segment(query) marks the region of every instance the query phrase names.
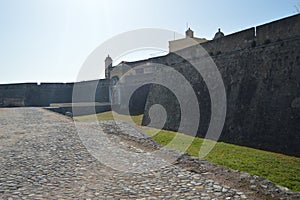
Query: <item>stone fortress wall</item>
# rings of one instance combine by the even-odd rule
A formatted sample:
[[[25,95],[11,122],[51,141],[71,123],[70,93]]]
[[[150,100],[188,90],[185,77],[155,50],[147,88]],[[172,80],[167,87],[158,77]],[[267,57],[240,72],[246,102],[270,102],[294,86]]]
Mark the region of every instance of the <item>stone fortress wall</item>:
[[[227,142],[291,155],[300,156],[300,44],[300,14],[233,34],[201,44],[212,57],[222,75],[226,91],[227,99],[227,110],[225,124],[220,140]],[[207,130],[209,124],[211,111],[209,94],[205,84],[202,79],[193,68],[190,63],[172,53],[164,57],[152,59],[152,62],[157,62],[171,66],[185,76],[190,82],[198,96],[201,120],[199,124],[198,136],[203,137]],[[164,127],[166,129],[177,130],[180,119],[180,107],[172,92],[161,86],[153,85],[150,90],[146,104],[143,122],[144,126],[150,122],[148,114],[149,108],[153,105],[158,103],[164,106],[168,114],[167,122]],[[197,55],[198,48],[194,47],[181,50],[185,53]]]
[[[43,83],[39,84],[35,83],[21,83],[19,84],[4,84],[0,85],[0,107],[19,106],[48,106],[53,103],[72,103],[72,98],[74,83]],[[76,85],[80,90],[82,92],[86,92],[86,95],[80,95],[86,98],[77,99],[77,101],[86,102],[96,101],[97,102],[108,102],[109,98],[108,94],[109,80],[102,79],[98,80],[81,82],[76,83]],[[95,99],[91,99],[89,92],[93,85],[97,85],[97,87],[95,95]]]

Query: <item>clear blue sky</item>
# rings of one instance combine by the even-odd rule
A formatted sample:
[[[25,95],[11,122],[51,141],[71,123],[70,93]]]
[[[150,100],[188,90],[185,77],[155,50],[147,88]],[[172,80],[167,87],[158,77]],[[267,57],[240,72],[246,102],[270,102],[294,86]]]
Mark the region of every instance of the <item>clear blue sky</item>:
[[[161,28],[183,33],[186,28],[186,22],[195,32],[196,36],[211,39],[219,27],[227,34],[295,14],[300,10],[300,0],[220,0],[216,1],[206,0],[193,1],[189,0],[153,0],[149,1],[137,0],[102,1],[94,0],[0,0],[0,65],[1,69],[0,78],[0,83],[27,82],[67,82],[74,81],[81,66],[89,54],[104,41],[118,34],[128,31],[141,28]],[[103,67],[103,63],[99,63],[99,67]]]

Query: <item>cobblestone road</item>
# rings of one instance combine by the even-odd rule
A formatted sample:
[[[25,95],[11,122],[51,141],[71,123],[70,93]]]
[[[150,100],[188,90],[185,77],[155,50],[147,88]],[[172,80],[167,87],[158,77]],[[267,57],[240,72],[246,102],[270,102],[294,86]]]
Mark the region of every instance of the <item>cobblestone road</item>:
[[[170,165],[157,170],[152,170],[142,173],[128,173],[115,170],[101,163],[90,154],[82,143],[78,135],[76,128],[72,119],[40,108],[1,108],[0,114],[0,199],[68,199],[72,198],[77,199],[248,199],[252,199],[248,195],[234,187],[230,187],[208,178],[199,173],[193,172],[175,165]],[[121,137],[115,136],[119,138],[119,144],[125,148],[130,148],[126,142],[122,142]],[[146,150],[134,147],[136,151],[144,151]],[[106,136],[110,138],[111,133]]]

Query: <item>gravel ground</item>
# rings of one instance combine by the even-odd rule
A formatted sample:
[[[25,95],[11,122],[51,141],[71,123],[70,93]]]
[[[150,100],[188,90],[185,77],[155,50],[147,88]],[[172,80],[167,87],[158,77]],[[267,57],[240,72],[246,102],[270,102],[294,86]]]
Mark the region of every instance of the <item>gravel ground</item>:
[[[146,137],[126,123],[102,122],[98,124],[91,122],[74,122],[71,118],[39,108],[0,108],[0,199],[132,199],[296,199],[300,197],[298,193],[293,193],[284,188],[278,187],[268,181],[258,177],[216,166],[204,160],[198,160],[174,151],[162,150],[158,156],[154,153],[161,147],[152,140]],[[181,157],[172,165],[166,163],[177,156]],[[168,155],[165,159],[163,155]]]

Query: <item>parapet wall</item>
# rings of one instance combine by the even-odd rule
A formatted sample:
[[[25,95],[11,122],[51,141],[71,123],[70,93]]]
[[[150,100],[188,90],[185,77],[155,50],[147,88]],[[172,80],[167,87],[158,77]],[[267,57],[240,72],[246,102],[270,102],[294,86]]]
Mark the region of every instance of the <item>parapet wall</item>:
[[[255,27],[250,28],[242,31],[227,35],[221,38],[215,39],[201,44],[208,52],[211,55],[218,55],[222,53],[240,50],[246,48],[253,47],[279,41],[285,40],[290,38],[299,37],[300,35],[300,14],[292,16],[272,22]]]
[[[249,28],[249,29],[225,36],[221,38],[209,41],[201,44],[208,52],[211,55],[218,55],[224,52],[227,52],[239,50],[251,47],[252,43],[255,39],[255,28]]]
[[[279,20],[272,22],[259,26],[256,27],[256,35],[258,44],[261,44],[273,42],[280,40],[282,40],[293,37],[298,36],[300,36],[300,14],[296,15]]]

